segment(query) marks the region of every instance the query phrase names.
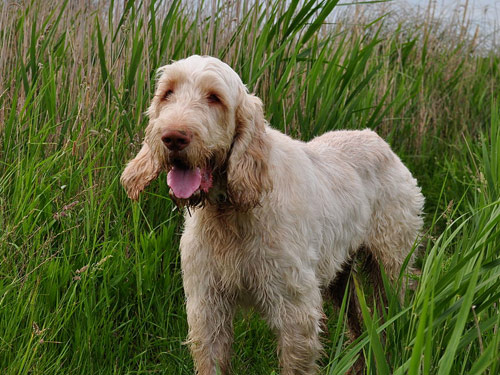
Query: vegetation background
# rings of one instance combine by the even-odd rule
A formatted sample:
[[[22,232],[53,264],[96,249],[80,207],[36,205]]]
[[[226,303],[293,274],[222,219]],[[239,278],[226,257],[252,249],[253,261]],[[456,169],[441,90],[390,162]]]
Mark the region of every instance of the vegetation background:
[[[14,1],[0,1],[0,374],[193,374],[193,363],[183,342],[187,331],[178,252],[181,219],[168,198],[165,175],[152,185],[137,204],[128,200],[118,180],[125,163],[138,151],[147,120],[143,114],[152,95],[156,68],[194,53],[215,55],[230,64],[264,101],[267,118],[274,127],[305,140],[330,129],[371,127],[385,137],[418,179],[426,198],[426,224],[419,255],[418,284],[401,305],[388,285],[389,303],[385,311],[369,310],[371,291],[360,288],[366,332],[354,344],[346,340],[344,311],[334,311],[327,303],[328,331],[324,335],[325,355],[321,362],[322,374],[345,374],[358,355],[366,356],[367,374],[500,374],[500,224],[500,61],[498,45],[486,43],[462,13],[451,19],[435,18],[432,5],[422,14],[377,11],[369,4],[340,7],[335,0],[203,2],[90,0]],[[279,370],[273,335],[259,318],[250,311],[237,317],[233,367],[235,374],[269,374]]]

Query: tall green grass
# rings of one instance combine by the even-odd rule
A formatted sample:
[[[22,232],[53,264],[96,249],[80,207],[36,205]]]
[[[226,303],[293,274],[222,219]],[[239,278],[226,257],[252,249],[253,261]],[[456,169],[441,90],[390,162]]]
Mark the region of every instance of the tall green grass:
[[[330,312],[321,373],[344,374],[360,354],[366,357],[368,374],[495,374],[499,372],[500,275],[499,244],[500,196],[499,55],[474,55],[475,40],[464,33],[443,42],[435,33],[443,28],[429,19],[421,26],[403,18],[395,29],[385,18],[363,22],[348,17],[329,23],[337,1],[214,2],[203,4],[175,1],[54,1],[50,3],[36,1],[0,3],[0,373],[5,374],[105,374],[144,373],[191,374],[192,362],[184,342],[187,330],[179,265],[178,246],[181,219],[168,198],[164,175],[152,185],[138,203],[129,202],[117,181],[126,161],[137,152],[147,121],[143,114],[151,98],[156,68],[194,53],[214,55],[229,63],[265,102],[266,116],[274,127],[305,140],[325,131],[342,128],[373,128],[386,138],[418,178],[426,197],[426,226],[419,257],[420,270],[416,290],[409,292],[402,306],[388,285],[389,305],[384,311],[370,310],[371,293],[359,287],[367,332],[353,344],[344,336],[345,310]],[[245,313],[237,318],[233,365],[235,374],[267,374],[278,370],[273,334],[253,313]]]

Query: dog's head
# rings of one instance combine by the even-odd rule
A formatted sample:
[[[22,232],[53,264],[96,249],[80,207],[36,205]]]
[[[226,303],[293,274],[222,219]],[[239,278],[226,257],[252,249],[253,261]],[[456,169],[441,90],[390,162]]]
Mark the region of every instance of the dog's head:
[[[137,199],[141,191],[163,170],[167,171],[167,182],[171,189],[171,195],[177,204],[194,206],[207,203],[233,206],[238,209],[246,210],[258,204],[261,194],[270,188],[266,162],[268,157],[269,147],[265,137],[266,127],[260,99],[249,93],[239,77],[228,65],[213,57],[192,56],[159,69],[159,77],[154,97],[147,113],[150,119],[142,150],[127,166],[121,177],[121,181],[131,199]]]

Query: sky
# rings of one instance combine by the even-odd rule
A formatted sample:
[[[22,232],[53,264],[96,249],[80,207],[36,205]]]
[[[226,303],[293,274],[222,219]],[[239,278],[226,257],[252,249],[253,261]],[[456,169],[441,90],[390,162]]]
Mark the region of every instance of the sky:
[[[364,6],[373,7],[381,6],[386,12],[388,7],[400,15],[404,12],[408,12],[408,14],[425,14],[430,1],[435,5],[435,10],[434,17],[442,19],[448,19],[452,22],[456,20],[462,21],[465,8],[466,10],[466,18],[473,25],[469,25],[468,29],[471,33],[475,33],[476,29],[475,25],[479,26],[480,36],[481,40],[487,45],[492,46],[500,46],[500,0],[392,0],[387,3],[377,4],[367,4]],[[374,0],[341,0],[340,4],[345,3],[366,2]]]
[[[436,4],[436,11],[450,17],[455,11],[463,11],[465,4],[468,4],[467,8],[470,16],[471,21],[475,24],[498,30],[500,27],[500,0],[433,0]],[[420,7],[425,9],[430,1],[428,0],[396,0],[393,2],[402,4],[407,3],[407,7]]]

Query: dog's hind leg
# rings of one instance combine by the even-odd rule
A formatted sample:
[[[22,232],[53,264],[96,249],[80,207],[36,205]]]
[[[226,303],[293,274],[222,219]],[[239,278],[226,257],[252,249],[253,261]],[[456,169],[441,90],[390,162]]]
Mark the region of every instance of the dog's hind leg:
[[[328,287],[328,295],[333,301],[335,306],[340,309],[345,293],[348,293],[347,316],[347,320],[350,338],[353,340],[357,339],[362,333],[361,319],[361,311],[358,299],[356,293],[353,281],[351,280],[352,260],[345,264],[342,270]]]
[[[362,331],[361,310],[354,283],[351,277],[353,260],[351,260],[345,264],[342,270],[328,287],[328,296],[332,299],[334,306],[340,310],[345,295],[347,292],[347,322],[349,339],[352,343],[361,335]],[[354,375],[363,374],[365,363],[363,353],[361,352],[350,373]]]
[[[386,274],[393,283],[398,281],[405,261],[410,254],[417,240],[423,225],[422,213],[424,202],[424,198],[418,186],[407,169],[399,162],[387,167],[385,172],[380,177],[380,189],[377,199],[373,204],[371,221],[369,231],[365,240],[367,248],[384,270]],[[400,293],[401,300],[404,295],[407,280],[402,278]],[[411,273],[415,256],[414,252],[409,259],[407,270]]]

